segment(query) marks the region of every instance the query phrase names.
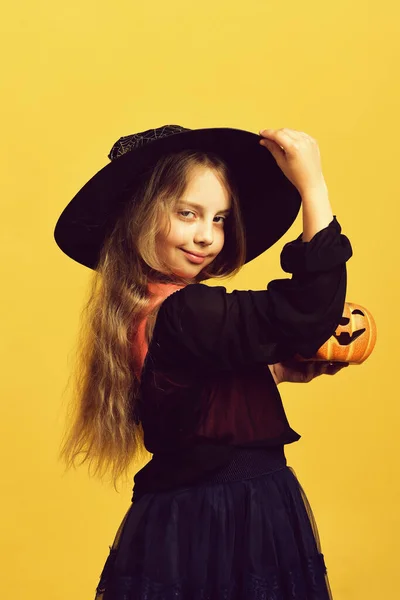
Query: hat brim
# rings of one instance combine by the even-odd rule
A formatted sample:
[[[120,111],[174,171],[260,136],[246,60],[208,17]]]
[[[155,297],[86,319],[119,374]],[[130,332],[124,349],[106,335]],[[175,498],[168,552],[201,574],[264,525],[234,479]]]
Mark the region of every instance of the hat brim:
[[[301,204],[301,197],[298,191],[282,172],[269,150],[259,144],[260,136],[248,131],[230,128],[207,128],[187,131],[157,139],[141,147],[129,151],[106,165],[82,187],[62,212],[55,226],[54,239],[62,251],[75,261],[92,269],[96,268],[100,251],[111,219],[118,211],[125,196],[124,191],[132,187],[140,174],[166,153],[190,149],[216,153],[226,162],[236,182],[246,235],[246,263],[254,259],[278,241],[296,220]]]

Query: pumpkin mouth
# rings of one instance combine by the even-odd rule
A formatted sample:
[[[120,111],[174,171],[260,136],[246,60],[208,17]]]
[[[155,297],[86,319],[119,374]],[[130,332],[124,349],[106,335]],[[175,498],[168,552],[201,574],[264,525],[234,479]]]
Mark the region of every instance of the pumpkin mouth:
[[[348,345],[351,343],[360,336],[366,331],[366,328],[362,328],[364,329],[357,330],[351,335],[347,332],[341,332],[338,336],[335,332],[333,335],[340,345]]]

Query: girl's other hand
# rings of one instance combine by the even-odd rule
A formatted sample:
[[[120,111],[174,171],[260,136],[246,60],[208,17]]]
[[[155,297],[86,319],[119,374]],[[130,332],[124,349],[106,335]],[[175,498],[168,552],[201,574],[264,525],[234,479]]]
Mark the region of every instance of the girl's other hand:
[[[330,363],[326,361],[306,361],[302,362],[292,359],[280,363],[276,363],[273,365],[268,365],[277,385],[282,382],[303,383],[307,383],[316,377],[324,374],[333,375],[340,371],[343,368],[349,366],[349,363],[343,362],[338,362]]]
[[[326,186],[322,171],[320,153],[318,145],[315,139],[305,133],[287,128],[282,128],[277,130],[271,129],[260,130],[260,134],[263,138],[259,143],[267,148],[272,154],[283,173],[296,188],[302,194],[318,188]]]

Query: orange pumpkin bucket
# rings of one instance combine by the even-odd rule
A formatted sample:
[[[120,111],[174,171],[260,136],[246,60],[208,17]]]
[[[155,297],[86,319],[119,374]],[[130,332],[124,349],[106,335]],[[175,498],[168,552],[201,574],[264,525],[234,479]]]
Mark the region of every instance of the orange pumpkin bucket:
[[[366,308],[354,303],[346,302],[344,306],[344,312],[335,333],[322,345],[314,356],[307,360],[297,354],[296,359],[302,361],[319,361],[346,362],[350,364],[361,364],[369,357],[375,346],[377,334],[375,322],[371,314]]]

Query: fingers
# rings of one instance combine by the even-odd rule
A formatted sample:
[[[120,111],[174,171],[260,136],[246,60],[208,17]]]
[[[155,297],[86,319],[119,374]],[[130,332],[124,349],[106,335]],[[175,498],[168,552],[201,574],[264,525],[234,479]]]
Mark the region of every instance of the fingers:
[[[313,146],[318,147],[316,140],[304,132],[299,131],[287,128],[282,128],[277,130],[269,129],[260,130],[259,134],[263,138],[259,143],[266,146],[265,139],[275,142],[284,152],[296,151],[305,144],[308,146]]]
[[[327,375],[334,375],[345,367],[349,366],[349,363],[341,362],[317,361],[308,361],[307,375],[307,379],[312,379],[319,376],[326,374]]]
[[[288,128],[281,128],[279,129],[266,129],[260,130],[259,134],[264,137],[271,138],[269,139],[274,139],[274,137],[282,138],[283,137],[287,139],[290,138],[296,140],[301,136],[306,138],[311,137],[304,132]]]
[[[260,141],[259,139],[259,144],[265,147],[273,153],[276,151],[280,152],[283,157],[285,154],[285,148],[282,144],[282,142],[277,140],[278,139],[273,139],[270,136],[267,140],[267,135],[263,135],[262,139]]]
[[[323,368],[323,373],[329,375],[333,375],[340,371],[342,369],[350,365],[348,364],[350,363],[342,362],[324,362],[323,364],[322,362]]]

